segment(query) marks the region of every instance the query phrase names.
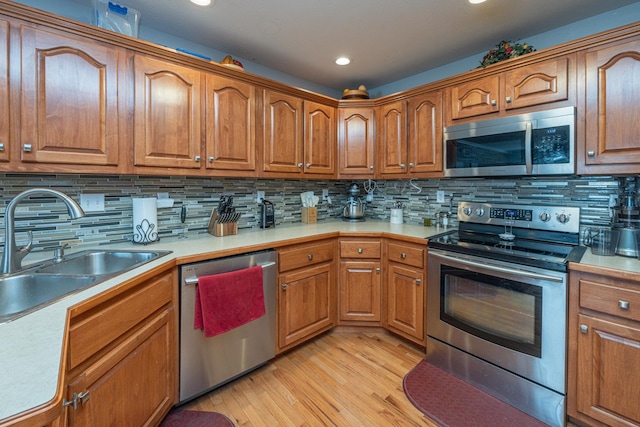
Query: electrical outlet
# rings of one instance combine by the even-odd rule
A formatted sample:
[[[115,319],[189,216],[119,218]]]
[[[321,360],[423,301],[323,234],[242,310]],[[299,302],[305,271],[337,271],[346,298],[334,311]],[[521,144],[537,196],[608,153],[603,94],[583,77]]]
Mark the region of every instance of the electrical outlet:
[[[444,203],[445,201],[445,192],[441,190],[438,190],[436,193],[437,203]]]
[[[322,200],[326,202],[329,196],[329,190],[327,189],[323,189],[322,192]]]
[[[257,203],[262,203],[262,202],[265,198],[265,192],[263,191],[257,191]]]
[[[104,212],[105,208],[104,201],[104,194],[80,194],[80,205],[82,209],[86,212]]]

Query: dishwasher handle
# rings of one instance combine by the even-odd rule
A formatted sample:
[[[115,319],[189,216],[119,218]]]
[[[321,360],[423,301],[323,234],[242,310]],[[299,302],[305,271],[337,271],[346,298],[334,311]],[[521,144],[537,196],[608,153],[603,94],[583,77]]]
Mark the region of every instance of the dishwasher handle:
[[[184,284],[187,285],[196,285],[198,282],[198,277],[190,277],[184,279]],[[276,262],[270,262],[263,264],[258,264],[264,269],[270,267],[275,266]]]

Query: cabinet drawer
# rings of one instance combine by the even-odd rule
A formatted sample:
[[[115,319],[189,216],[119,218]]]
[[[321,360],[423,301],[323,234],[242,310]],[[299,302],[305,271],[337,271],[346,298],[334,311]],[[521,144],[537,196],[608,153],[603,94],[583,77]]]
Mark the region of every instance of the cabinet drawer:
[[[335,250],[333,241],[324,241],[324,242],[308,244],[298,245],[288,248],[282,249],[278,251],[278,259],[279,271],[282,272],[317,264],[328,261],[333,260]]]
[[[425,258],[426,242],[424,248],[415,246],[410,246],[406,244],[402,244],[389,242],[387,246],[387,256],[388,260],[420,268],[424,268]]]
[[[115,297],[76,319],[72,319],[69,332],[68,369],[72,369],[112,342],[125,334],[135,326],[159,309],[172,304],[173,274],[169,274],[158,276],[141,286],[123,294]]]
[[[360,258],[379,259],[381,255],[381,245],[380,241],[362,240],[340,240],[340,258]]]
[[[585,280],[580,280],[580,306],[589,309],[633,320],[640,321],[640,292],[633,290],[603,284]]]

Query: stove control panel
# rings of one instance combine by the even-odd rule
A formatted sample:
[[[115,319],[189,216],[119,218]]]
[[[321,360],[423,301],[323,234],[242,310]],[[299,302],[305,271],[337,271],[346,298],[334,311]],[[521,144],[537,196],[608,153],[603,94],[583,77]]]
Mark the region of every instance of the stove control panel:
[[[458,202],[458,220],[462,222],[468,222],[472,223],[498,225],[573,233],[579,233],[580,207],[553,206],[517,205],[470,202]]]

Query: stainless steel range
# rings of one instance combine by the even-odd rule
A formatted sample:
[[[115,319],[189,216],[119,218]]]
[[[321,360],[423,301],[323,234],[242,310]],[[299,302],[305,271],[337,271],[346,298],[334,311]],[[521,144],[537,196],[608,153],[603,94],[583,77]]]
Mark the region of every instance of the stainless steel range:
[[[567,291],[567,262],[580,260],[586,248],[578,246],[580,208],[461,202],[458,206],[459,229],[429,238],[428,261],[427,331],[427,361],[455,375],[552,426],[565,426]]]

